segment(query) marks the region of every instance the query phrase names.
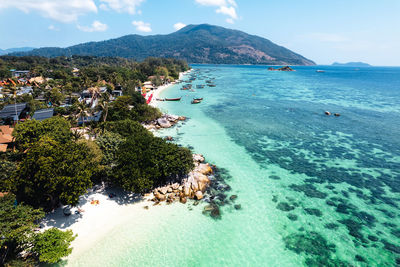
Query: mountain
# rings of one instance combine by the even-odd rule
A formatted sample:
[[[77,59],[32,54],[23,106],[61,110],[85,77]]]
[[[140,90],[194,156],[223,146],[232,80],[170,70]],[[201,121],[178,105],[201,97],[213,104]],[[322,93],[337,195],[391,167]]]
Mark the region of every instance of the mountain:
[[[49,47],[36,49],[27,53],[16,53],[13,55],[36,55],[49,57],[79,55],[108,56],[114,56],[130,58],[134,58],[137,60],[142,60],[148,57],[172,57],[185,60],[191,63],[239,64],[262,64],[285,65],[315,65],[314,62],[306,58],[272,42],[264,38],[248,34],[241,31],[205,24],[199,25],[189,25],[176,32],[166,35],[155,35],[149,36],[133,35],[129,35],[114,39],[98,42],[91,42],[80,44],[65,48]]]
[[[333,66],[337,66],[350,67],[370,67],[372,66],[366,63],[360,62],[355,62],[341,63],[335,62],[331,65]]]
[[[22,47],[20,48],[15,48],[3,49],[5,50],[1,49],[0,50],[0,55],[5,55],[10,53],[21,52],[27,52],[32,50],[36,48],[30,47]]]

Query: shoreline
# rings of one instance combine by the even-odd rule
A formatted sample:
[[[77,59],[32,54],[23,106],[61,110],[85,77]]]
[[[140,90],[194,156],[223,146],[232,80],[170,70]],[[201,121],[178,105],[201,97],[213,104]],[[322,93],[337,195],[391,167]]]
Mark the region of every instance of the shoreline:
[[[154,202],[151,201],[153,194],[151,193],[144,196],[126,192],[121,189],[107,187],[104,185],[96,185],[87,191],[88,192],[80,197],[79,204],[75,207],[71,208],[71,215],[65,216],[63,212],[64,207],[60,207],[50,213],[46,214],[45,218],[40,223],[40,230],[44,230],[55,227],[61,230],[72,230],[76,238],[71,244],[73,250],[71,254],[63,260],[76,259],[113,231],[128,221],[134,220],[139,224],[147,218],[152,217],[157,218],[160,212],[159,207],[165,208],[165,205],[160,205],[154,206]],[[156,98],[166,89],[176,84],[172,83],[160,87],[153,92],[153,97],[149,105],[157,108],[157,102]],[[181,79],[192,70],[188,70],[179,74],[179,79]],[[110,198],[110,194],[115,194],[115,197]],[[98,200],[97,204],[90,203]],[[180,205],[177,201],[176,205]]]
[[[176,85],[176,83],[174,82],[171,83],[166,85],[163,85],[159,87],[155,90],[151,90],[153,91],[149,92],[153,94],[153,96],[149,104],[149,105],[153,107],[157,107],[157,100],[162,92],[174,85]],[[191,72],[191,68],[190,70],[184,72],[180,72],[179,75],[179,80],[180,80],[187,74]]]

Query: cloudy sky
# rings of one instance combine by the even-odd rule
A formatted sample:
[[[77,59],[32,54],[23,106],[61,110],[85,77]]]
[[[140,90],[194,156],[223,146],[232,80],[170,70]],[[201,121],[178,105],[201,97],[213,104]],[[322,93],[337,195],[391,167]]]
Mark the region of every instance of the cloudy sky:
[[[189,24],[207,23],[240,30],[264,37],[278,44],[286,47],[315,61],[319,64],[329,64],[333,62],[362,61],[375,65],[400,65],[400,0],[336,0],[332,1],[322,0],[287,0],[283,1],[261,0],[0,0],[0,48],[58,46],[63,47],[84,42],[104,40],[130,34],[168,34]]]

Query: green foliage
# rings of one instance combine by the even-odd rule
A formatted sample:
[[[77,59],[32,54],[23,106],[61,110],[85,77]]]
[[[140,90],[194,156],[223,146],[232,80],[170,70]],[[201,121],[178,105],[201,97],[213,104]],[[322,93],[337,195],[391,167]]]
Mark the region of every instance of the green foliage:
[[[13,175],[15,172],[17,167],[16,163],[6,160],[0,160],[0,192],[9,192],[12,187],[12,179]]]
[[[17,198],[35,207],[44,207],[47,209],[51,209],[57,206],[59,202],[71,205],[77,205],[80,195],[84,194],[91,185],[91,175],[97,166],[96,157],[88,145],[84,143],[77,143],[70,141],[66,143],[61,143],[54,140],[47,136],[43,136],[39,141],[34,144],[28,151],[25,158],[18,168],[15,181]]]
[[[116,182],[123,188],[134,192],[143,193],[149,191],[152,187],[176,180],[178,180],[178,177],[189,172],[194,167],[190,150],[178,147],[177,145],[165,142],[163,139],[147,134],[137,134],[129,136],[125,142],[119,146],[118,155],[118,165],[115,172]]]
[[[119,147],[124,141],[125,140],[120,134],[107,131],[105,133],[99,136],[96,140],[96,142],[103,153],[103,157],[101,163],[102,165],[106,166],[110,166],[116,163],[117,153]]]
[[[120,120],[122,121],[118,121],[106,122],[103,126],[104,129],[118,134],[125,138],[132,136],[141,135],[139,136],[147,135],[152,136],[152,133],[147,130],[139,123],[135,121],[129,120]]]
[[[143,104],[144,98],[140,94],[136,93],[131,95],[122,96],[112,103],[108,110],[108,120],[111,121],[125,120],[128,119],[138,121],[140,122],[151,121],[161,117],[162,113],[159,109],[146,105],[148,104]]]
[[[37,221],[44,217],[44,213],[42,211],[20,203],[15,206],[15,196],[11,194],[8,194],[3,197],[0,197],[0,231],[1,235],[0,242],[0,265],[2,265],[1,259],[6,258],[6,261],[15,258],[18,253],[29,247],[31,240],[32,242],[33,231],[37,226]]]
[[[34,238],[32,252],[36,254],[40,262],[47,263],[56,263],[61,260],[61,258],[68,256],[72,252],[72,248],[70,248],[70,244],[75,238],[71,230],[63,231],[56,228],[52,228],[47,230],[42,233],[36,234]]]
[[[50,137],[56,141],[61,143],[65,143],[71,140],[72,136],[70,129],[70,123],[62,117],[53,117],[42,121],[30,120],[24,122],[16,125],[13,135],[15,138],[15,142],[18,149],[24,150],[30,147],[40,139],[44,136]]]
[[[45,97],[46,101],[51,103],[53,105],[58,105],[63,101],[65,97],[64,96],[60,91],[60,90],[56,88],[52,88],[50,91],[46,92]]]

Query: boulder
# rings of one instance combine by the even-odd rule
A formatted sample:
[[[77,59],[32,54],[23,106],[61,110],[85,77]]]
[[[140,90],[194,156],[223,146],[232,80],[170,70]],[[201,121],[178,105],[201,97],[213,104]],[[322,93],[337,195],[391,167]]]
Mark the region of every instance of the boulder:
[[[197,191],[195,194],[195,196],[197,200],[201,200],[203,197],[203,193],[201,191]]]
[[[168,115],[167,114],[166,119],[171,122],[175,122],[179,120],[179,116],[173,115]]]
[[[186,117],[184,116],[179,116],[178,119],[180,121],[185,121],[186,119]]]
[[[170,128],[171,126],[171,124],[167,119],[163,118],[159,118],[158,120],[157,118],[157,122],[160,127],[165,128]]]
[[[168,193],[172,193],[173,191],[172,187],[169,186],[167,190]]]
[[[199,189],[199,185],[197,181],[195,180],[194,179],[191,183],[191,187],[194,192],[198,191]]]
[[[179,184],[177,183],[175,183],[171,185],[172,189],[174,190],[178,190],[179,188]]]
[[[184,204],[188,201],[187,200],[186,197],[180,197],[180,202]]]
[[[200,172],[200,173],[205,175],[212,174],[213,172],[213,171],[209,164],[199,164],[199,165],[196,169],[195,171]]]
[[[234,204],[234,208],[237,210],[240,210],[241,209],[241,205],[240,204],[236,204],[235,206]]]
[[[155,195],[156,199],[158,199],[160,201],[165,201],[166,200],[166,196],[160,193],[158,193]]]
[[[183,189],[184,196],[190,196],[191,191],[190,187],[190,183],[186,182]]]
[[[167,187],[163,187],[159,189],[159,192],[164,195],[167,194],[168,190],[168,188]]]
[[[229,199],[232,200],[233,200],[237,199],[237,195],[231,195]]]
[[[205,158],[200,154],[193,154],[193,161],[196,162],[201,163],[205,161]]]

